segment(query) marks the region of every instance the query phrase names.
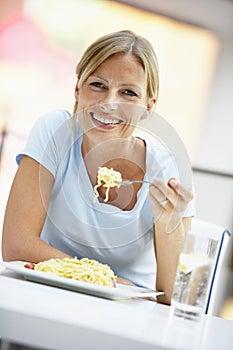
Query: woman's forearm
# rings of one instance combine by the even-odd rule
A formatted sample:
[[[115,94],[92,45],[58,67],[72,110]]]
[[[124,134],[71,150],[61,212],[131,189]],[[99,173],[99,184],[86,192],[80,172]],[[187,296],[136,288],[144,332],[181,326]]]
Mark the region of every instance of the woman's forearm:
[[[51,192],[54,181],[53,175],[45,168],[33,159],[29,157],[24,156],[20,164],[13,182],[9,196],[6,208],[3,226],[2,239],[2,252],[3,260],[10,261],[20,260],[25,261],[36,262],[49,259],[49,258],[64,257],[68,255],[50,246],[40,239],[40,235],[46,218]]]
[[[155,227],[155,251],[157,262],[156,287],[156,289],[165,293],[165,295],[159,297],[158,301],[166,304],[170,304],[176,272],[179,256],[180,251],[183,238],[183,226],[181,222],[174,231],[170,233],[166,233],[164,225],[156,222]]]
[[[165,295],[158,298],[159,302],[167,304],[170,304],[173,291],[177,268],[178,264],[179,256],[181,249],[185,230],[190,226],[191,222],[191,218],[184,218],[175,226],[172,232],[167,233],[166,229],[167,227],[167,223],[157,221],[155,224],[155,251],[157,262],[156,289],[160,291],[164,291]]]
[[[5,241],[3,241],[2,253],[4,261],[13,261],[18,260],[32,262],[36,263],[47,260],[51,258],[62,258],[70,256],[61,251],[49,245],[38,237],[29,237],[22,242],[17,244],[17,242],[9,244]]]

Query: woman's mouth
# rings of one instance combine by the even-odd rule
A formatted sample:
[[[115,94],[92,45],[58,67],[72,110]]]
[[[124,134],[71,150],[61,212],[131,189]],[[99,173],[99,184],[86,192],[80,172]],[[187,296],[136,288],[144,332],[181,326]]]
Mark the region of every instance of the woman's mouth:
[[[95,125],[100,126],[107,127],[113,127],[122,123],[123,121],[123,120],[112,118],[105,118],[96,114],[95,114],[92,112],[90,112],[90,114],[95,123]]]

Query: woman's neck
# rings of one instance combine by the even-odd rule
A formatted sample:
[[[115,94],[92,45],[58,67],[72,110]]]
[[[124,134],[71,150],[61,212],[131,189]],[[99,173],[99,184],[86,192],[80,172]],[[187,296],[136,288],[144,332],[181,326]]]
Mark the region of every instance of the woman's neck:
[[[84,159],[87,157],[91,158],[96,159],[102,163],[108,161],[109,159],[131,157],[135,147],[137,143],[137,139],[132,136],[126,139],[117,138],[119,139],[101,140],[96,141],[90,138],[85,134],[83,135],[82,150],[82,154]]]

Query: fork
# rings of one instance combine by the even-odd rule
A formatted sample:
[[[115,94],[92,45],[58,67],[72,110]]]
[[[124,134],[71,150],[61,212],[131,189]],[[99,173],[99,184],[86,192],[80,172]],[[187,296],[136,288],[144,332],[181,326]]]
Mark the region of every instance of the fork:
[[[121,186],[126,186],[130,185],[134,183],[146,183],[150,184],[153,182],[146,180],[121,180],[123,181],[119,181],[118,184]]]

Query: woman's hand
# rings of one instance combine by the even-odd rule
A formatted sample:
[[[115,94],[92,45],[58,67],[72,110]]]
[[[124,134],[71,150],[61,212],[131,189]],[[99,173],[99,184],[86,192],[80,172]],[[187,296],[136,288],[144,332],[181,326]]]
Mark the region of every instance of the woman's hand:
[[[181,214],[186,208],[188,204],[193,198],[193,193],[181,186],[175,178],[171,178],[166,185],[163,181],[155,178],[149,188],[149,195],[152,202],[152,209],[155,221],[156,222],[158,221],[166,223],[166,231],[167,233],[171,232],[180,224],[181,220]]]
[[[117,283],[126,285],[135,286],[135,284],[134,284],[130,281],[120,277],[117,277]]]

